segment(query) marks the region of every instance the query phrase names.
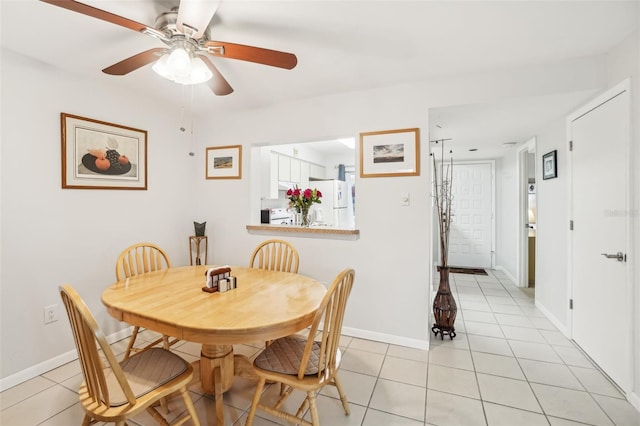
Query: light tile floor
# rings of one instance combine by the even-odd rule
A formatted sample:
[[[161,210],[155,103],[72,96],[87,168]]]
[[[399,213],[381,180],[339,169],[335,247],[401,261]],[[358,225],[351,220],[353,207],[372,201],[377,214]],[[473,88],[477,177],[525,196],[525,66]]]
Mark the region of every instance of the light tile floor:
[[[321,422],[324,426],[503,425],[507,426],[532,425],[571,426],[576,424],[640,426],[640,415],[623,396],[574,344],[568,340],[534,307],[533,290],[516,288],[500,271],[489,271],[489,276],[453,274],[451,283],[459,308],[456,324],[457,338],[431,339],[431,349],[425,351],[344,336],[341,343],[344,354],[340,375],[351,406],[351,416],[345,416],[335,390],[330,387],[322,391],[318,399]],[[4,426],[64,426],[80,424],[83,414],[78,402],[76,391],[81,381],[78,362],[72,362],[0,393],[0,424]],[[231,390],[225,394],[225,425],[244,425],[253,392],[253,382],[237,377]],[[202,425],[215,425],[215,401],[196,386],[190,388]],[[199,357],[199,345],[182,341],[174,350],[191,362]],[[259,352],[261,343],[237,346],[235,350],[250,357]],[[260,413],[254,424],[260,426],[280,424],[277,419]],[[136,418],[132,425],[156,424],[145,414]],[[172,415],[177,416],[184,407],[178,401],[171,401]],[[113,345],[115,352],[121,354],[126,344],[125,340]],[[279,388],[272,386],[264,392],[274,395]],[[301,401],[298,395],[293,395],[293,402]]]

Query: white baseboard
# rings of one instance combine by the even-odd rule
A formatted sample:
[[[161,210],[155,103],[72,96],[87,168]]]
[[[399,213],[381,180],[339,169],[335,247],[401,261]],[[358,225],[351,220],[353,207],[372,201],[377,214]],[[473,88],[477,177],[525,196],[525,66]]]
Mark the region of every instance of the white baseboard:
[[[496,265],[496,266],[493,267],[493,269],[498,270],[502,272],[517,286],[517,282],[516,278],[512,276],[510,272],[508,270],[501,266]]]
[[[640,412],[640,396],[636,393],[632,392],[626,396],[631,405],[639,412]]]
[[[570,339],[569,332],[565,325],[562,323],[543,306],[536,299],[535,303],[535,307],[542,312],[549,321],[566,337]]]
[[[568,329],[553,315],[545,308],[536,301],[535,305],[537,309],[541,311],[550,322],[566,337],[571,340]],[[636,410],[640,412],[640,395],[632,392],[626,394],[626,397],[629,402]],[[585,356],[591,360],[595,364],[599,371],[606,376],[606,373],[599,368],[595,362],[589,358],[588,354],[583,352]],[[621,389],[621,392],[625,393],[624,390]]]
[[[28,368],[10,376],[0,379],[0,392],[24,382],[77,359],[77,353],[75,349]],[[382,333],[375,332],[353,328],[344,327],[342,331],[345,335],[353,337],[371,340],[412,348],[429,350],[429,340],[424,340],[408,338]],[[129,327],[107,336],[108,343],[112,343],[121,340],[130,336],[133,328]]]
[[[74,348],[74,350],[67,352],[30,367],[12,375],[0,379],[0,392],[15,386],[77,359],[77,352]],[[123,339],[131,335],[133,327],[129,327],[105,337],[110,344]]]
[[[399,336],[382,333],[373,332],[371,331],[347,327],[343,327],[342,334],[348,336],[381,342],[418,349],[429,350],[429,340],[424,340],[408,338]]]
[[[77,359],[77,353],[75,349],[28,368],[5,378],[0,379],[0,391],[4,391],[8,389],[31,379],[72,361]]]

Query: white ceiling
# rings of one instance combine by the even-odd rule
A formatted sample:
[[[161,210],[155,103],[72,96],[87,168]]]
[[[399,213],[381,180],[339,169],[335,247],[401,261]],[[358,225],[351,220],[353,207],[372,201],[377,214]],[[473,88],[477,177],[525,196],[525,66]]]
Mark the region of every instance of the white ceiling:
[[[100,70],[146,49],[165,46],[158,40],[115,25],[34,0],[1,0],[1,46],[100,83],[115,82],[133,93],[167,102],[183,96],[193,97],[195,108],[210,111],[263,106],[275,103],[421,80],[435,76],[470,73],[562,61],[605,53],[630,35],[638,25],[637,1],[468,1],[412,1],[222,0],[212,21],[212,39],[256,46],[295,53],[299,64],[291,71],[236,60],[217,58],[211,59],[235,90],[230,96],[215,96],[205,85],[194,87],[193,92],[158,76],[147,66],[124,76],[106,76]],[[151,26],[158,14],[178,4],[178,0],[85,0],[89,4]],[[467,108],[438,111],[444,128],[455,126],[453,113],[468,114]],[[511,120],[503,119],[501,123],[505,127]],[[526,109],[524,104],[510,107]],[[499,112],[506,115],[508,108]]]
[[[444,142],[445,153],[452,151],[455,159],[471,160],[475,159],[500,158],[511,150],[517,149],[517,145],[527,141],[548,124],[565,116],[592,96],[594,92],[583,91],[542,96],[519,98],[486,104],[460,105],[429,109],[429,133],[432,149],[436,147],[435,141],[438,141],[438,151],[442,148]]]

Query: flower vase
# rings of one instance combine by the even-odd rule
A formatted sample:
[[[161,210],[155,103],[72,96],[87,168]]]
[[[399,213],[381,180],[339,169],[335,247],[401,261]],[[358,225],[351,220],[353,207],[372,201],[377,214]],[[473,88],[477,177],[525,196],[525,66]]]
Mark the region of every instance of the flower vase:
[[[440,278],[438,290],[433,303],[433,312],[435,321],[432,330],[437,338],[438,332],[443,340],[445,334],[449,335],[451,341],[456,335],[454,325],[457,312],[457,306],[454,297],[451,292],[449,282],[450,267],[439,267]]]
[[[310,225],[310,220],[309,207],[307,206],[302,206],[301,209],[301,226],[304,227],[309,227]]]

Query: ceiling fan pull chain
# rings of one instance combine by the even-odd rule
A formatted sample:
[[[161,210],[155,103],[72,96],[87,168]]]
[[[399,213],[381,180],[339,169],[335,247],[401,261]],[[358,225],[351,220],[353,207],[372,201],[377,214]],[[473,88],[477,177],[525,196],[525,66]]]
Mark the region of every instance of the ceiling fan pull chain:
[[[193,133],[194,121],[193,115],[194,95],[194,85],[190,86],[191,95],[190,104],[190,137],[191,147],[193,148],[194,137]]]
[[[180,130],[181,132],[185,132],[185,103],[185,85],[181,85],[181,121],[181,125]]]

